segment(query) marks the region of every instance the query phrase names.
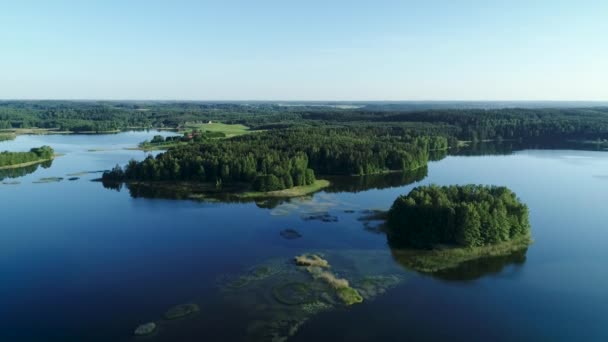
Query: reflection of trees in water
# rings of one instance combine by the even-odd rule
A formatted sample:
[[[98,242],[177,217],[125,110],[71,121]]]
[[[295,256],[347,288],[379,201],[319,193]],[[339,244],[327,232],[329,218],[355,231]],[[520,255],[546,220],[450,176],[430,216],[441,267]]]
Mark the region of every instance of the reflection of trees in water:
[[[104,188],[120,192],[125,186],[132,198],[164,199],[187,200],[196,200],[212,202],[241,203],[247,203],[254,202],[258,207],[263,208],[272,209],[289,200],[288,199],[274,198],[258,200],[251,198],[240,198],[236,197],[229,192],[211,191],[204,193],[204,196],[197,196],[197,191],[194,191],[187,183],[181,184],[158,184],[136,183],[125,183],[121,182],[101,181]]]
[[[235,197],[234,193],[243,190],[242,185],[237,185],[232,188],[225,186],[219,190],[208,184],[181,183],[129,183],[102,181],[103,187],[120,192],[125,185],[132,198],[186,199],[205,200],[240,203],[255,202],[258,207],[271,209],[289,200],[288,198],[271,198],[265,199],[243,198]],[[375,175],[346,177],[342,176],[328,177],[332,185],[323,190],[327,192],[357,192],[372,189],[380,189],[407,185],[425,178],[428,171],[426,166],[413,171],[402,173],[391,173]]]
[[[38,170],[39,167],[48,168],[52,166],[52,160],[50,160],[42,163],[16,168],[4,169],[0,170],[0,182],[6,179],[10,179],[22,177],[33,173]]]
[[[546,139],[536,139],[538,140],[516,141],[501,141],[483,142],[471,143],[466,146],[451,149],[448,155],[463,156],[505,155],[508,155],[514,152],[529,149],[567,149],[593,151],[606,149],[605,143],[599,143],[575,141],[556,140]]]
[[[357,192],[375,189],[382,189],[407,185],[423,180],[428,175],[428,169],[426,166],[415,170],[406,172],[395,172],[383,174],[359,176],[349,176],[331,177],[327,178],[331,183],[330,187],[323,189],[327,192]]]
[[[500,256],[484,257],[464,262],[455,267],[437,271],[430,273],[424,273],[433,277],[448,281],[469,281],[481,278],[489,275],[501,273],[508,266],[515,266],[520,267],[525,263],[528,247],[506,255]],[[411,266],[411,261],[392,250],[394,260],[400,264],[406,269],[415,271]]]

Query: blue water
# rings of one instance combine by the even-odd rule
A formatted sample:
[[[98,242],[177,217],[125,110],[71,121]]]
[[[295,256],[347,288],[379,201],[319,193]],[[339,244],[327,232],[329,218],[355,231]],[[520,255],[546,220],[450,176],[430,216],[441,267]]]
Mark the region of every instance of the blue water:
[[[294,337],[292,341],[443,340],[607,341],[606,318],[608,314],[608,268],[603,264],[608,258],[608,209],[608,153],[561,150],[526,150],[503,156],[449,157],[429,165],[428,176],[418,183],[383,189],[356,192],[321,192],[309,199],[285,203],[274,209],[259,208],[255,203],[209,203],[156,199],[132,198],[126,189],[114,192],[91,180],[99,177],[99,173],[84,174],[77,181],[67,181],[68,174],[107,169],[132,159],[143,159],[147,153],[125,149],[153,136],[158,132],[134,132],[112,135],[20,136],[14,141],[0,142],[0,150],[26,150],[46,143],[62,154],[50,166],[12,180],[21,184],[0,186],[0,341],[130,341],[133,329],[139,324],[157,319],[170,305],[196,300],[202,308],[196,326],[178,322],[174,331],[162,331],[146,341],[220,341],[246,339],[244,314],[223,303],[216,286],[217,275],[238,271],[271,257],[291,256],[307,250],[370,250],[385,254],[388,250],[384,235],[368,231],[358,218],[362,209],[387,209],[396,197],[421,184],[460,184],[473,183],[507,185],[529,206],[534,242],[520,262],[504,262],[497,267],[477,266],[478,276],[443,278],[420,275],[400,267],[410,280],[372,301],[344,309],[323,313],[307,322]],[[339,218],[338,222],[303,221],[302,212],[321,209]],[[285,241],[278,233],[285,228],[297,229],[304,237]],[[33,184],[42,177],[65,177],[60,183]],[[398,265],[390,256],[385,262]]]

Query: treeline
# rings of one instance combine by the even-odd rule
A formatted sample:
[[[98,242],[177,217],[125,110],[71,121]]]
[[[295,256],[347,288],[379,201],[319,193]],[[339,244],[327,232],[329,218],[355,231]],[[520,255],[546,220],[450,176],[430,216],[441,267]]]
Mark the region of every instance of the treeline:
[[[104,173],[103,180],[187,181],[224,182],[247,182],[253,184],[254,189],[260,191],[269,191],[289,188],[293,186],[312,184],[315,180],[315,174],[336,175],[359,175],[393,171],[403,171],[417,169],[425,166],[429,158],[429,150],[447,149],[447,139],[443,137],[410,136],[401,131],[384,130],[380,131],[376,128],[345,129],[341,128],[308,128],[281,130],[241,136],[229,139],[204,141],[200,143],[175,147],[155,158],[149,157],[142,162],[131,161],[124,169],[118,167],[111,171]]]
[[[290,105],[257,102],[251,103],[175,102],[133,101],[115,102],[109,101],[0,101],[0,129],[10,129],[35,127],[44,128],[55,128],[77,132],[86,131],[100,132],[126,129],[132,127],[159,127],[182,128],[186,122],[204,122],[211,120],[227,123],[240,123],[255,129],[280,130],[288,128],[337,126],[342,127],[396,127],[420,134],[449,136],[455,139],[476,141],[508,139],[546,140],[583,139],[594,140],[608,138],[608,107],[562,108],[495,108],[501,104],[475,103],[406,103],[397,105],[369,104],[361,103],[359,107],[344,107],[311,103],[296,106]]]
[[[306,113],[301,115],[304,120],[321,120],[329,122],[364,122],[377,124],[384,123],[398,124],[413,123],[420,125],[424,123],[431,124],[445,133],[452,135],[462,140],[480,141],[494,139],[560,140],[569,139],[604,139],[608,137],[608,107],[599,107],[595,108],[540,108],[536,109],[524,108],[483,109],[456,109],[409,111],[404,112],[396,111],[372,111],[368,109],[361,109],[350,112]]]
[[[443,244],[473,247],[489,245],[529,236],[530,230],[527,205],[521,203],[514,193],[505,187],[473,185],[461,186],[438,186],[432,185],[414,188],[408,195],[397,198],[388,212],[388,229],[387,233],[389,242],[392,246],[400,247],[431,248],[437,245]]]
[[[51,147],[47,146],[41,146],[43,147],[33,148],[28,152],[13,152],[5,151],[0,153],[0,167],[12,166],[15,165],[39,161],[52,159],[54,155],[54,151]]]
[[[156,135],[149,141],[145,141],[141,143],[142,147],[171,144],[179,142],[191,142],[195,143],[204,141],[210,139],[221,138],[225,138],[226,134],[222,132],[208,131],[195,130],[188,132],[186,132],[182,135],[168,136],[164,137],[160,135]]]

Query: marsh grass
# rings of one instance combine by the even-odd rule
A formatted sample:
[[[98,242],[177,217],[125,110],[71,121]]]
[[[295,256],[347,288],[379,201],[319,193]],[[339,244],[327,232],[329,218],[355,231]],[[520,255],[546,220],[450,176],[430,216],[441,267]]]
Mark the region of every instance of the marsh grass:
[[[454,268],[467,261],[483,258],[508,255],[514,252],[527,248],[533,241],[530,236],[525,236],[520,238],[497,244],[470,248],[466,247],[438,246],[431,250],[409,249],[392,249],[392,255],[395,260],[407,268],[423,273],[432,273],[448,269]]]
[[[265,192],[248,192],[240,193],[236,194],[236,197],[245,199],[250,198],[282,198],[299,197],[311,194],[329,186],[330,182],[326,180],[316,180],[314,184],[302,186],[297,186],[287,189],[275,191]]]

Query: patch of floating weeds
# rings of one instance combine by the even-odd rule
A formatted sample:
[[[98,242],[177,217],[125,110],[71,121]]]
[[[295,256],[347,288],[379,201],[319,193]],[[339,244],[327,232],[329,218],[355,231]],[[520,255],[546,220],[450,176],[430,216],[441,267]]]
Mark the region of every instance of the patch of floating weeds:
[[[301,238],[302,236],[297,230],[291,229],[285,229],[280,232],[280,236],[284,238],[284,239],[291,240]]]
[[[51,183],[61,182],[64,179],[61,177],[46,177],[33,182],[34,183],[36,184]]]
[[[347,287],[341,287],[336,289],[338,297],[347,305],[351,305],[364,302],[363,301],[363,297],[354,289],[350,287],[346,286]]]
[[[147,336],[153,333],[157,330],[157,326],[155,322],[151,322],[143,324],[142,324],[137,327],[134,332],[135,337],[136,336]]]
[[[331,215],[327,212],[321,212],[323,213],[319,213],[307,215],[303,215],[301,216],[303,220],[307,221],[311,221],[316,220],[328,223],[331,222],[338,222],[338,217],[333,215]]]
[[[315,254],[302,254],[304,255],[296,256],[294,259],[296,265],[301,266],[309,266],[323,268],[329,268],[330,266],[327,260],[326,260]]]
[[[168,320],[172,320],[182,318],[191,315],[200,311],[199,305],[191,303],[183,304],[177,305],[171,308],[164,314],[164,318]]]
[[[279,272],[279,270],[275,267],[268,265],[259,265],[250,269],[247,276],[253,280],[259,280],[264,279],[273,275]]]
[[[18,181],[17,181],[6,181],[1,183],[4,185],[18,185],[22,183]]]

